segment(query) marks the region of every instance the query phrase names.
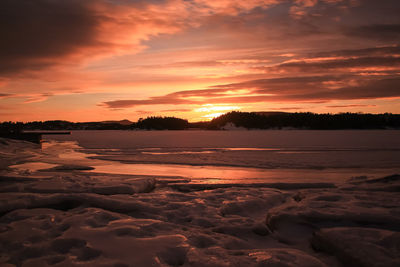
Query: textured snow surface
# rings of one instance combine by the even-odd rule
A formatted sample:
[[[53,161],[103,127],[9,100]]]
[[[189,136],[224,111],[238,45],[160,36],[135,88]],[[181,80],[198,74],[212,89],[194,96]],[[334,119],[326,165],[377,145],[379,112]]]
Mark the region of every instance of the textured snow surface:
[[[377,179],[358,177],[341,184],[300,182],[291,184],[279,183],[245,184],[193,184],[184,178],[117,175],[108,175],[84,172],[86,166],[67,161],[63,167],[34,173],[17,173],[6,166],[21,163],[37,151],[22,142],[17,142],[3,150],[1,156],[7,164],[0,173],[0,266],[211,266],[271,266],[275,267],[364,266],[399,266],[400,262],[400,175],[395,175]]]
[[[315,248],[326,252],[336,256],[343,262],[350,266],[362,266],[391,267],[400,266],[400,233],[381,229],[369,228],[345,227],[341,227],[335,228],[322,229],[316,232],[311,243]]]

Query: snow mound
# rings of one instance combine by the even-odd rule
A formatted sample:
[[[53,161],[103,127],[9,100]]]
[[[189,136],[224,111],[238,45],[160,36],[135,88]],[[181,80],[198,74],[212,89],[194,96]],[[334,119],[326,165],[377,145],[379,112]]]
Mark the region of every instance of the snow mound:
[[[396,192],[400,192],[400,175],[396,174],[388,176],[382,178],[374,179],[367,179],[359,181],[353,181],[349,182],[354,186],[350,186],[345,189],[350,190],[356,190],[377,191]]]
[[[323,267],[328,266],[319,260],[314,257],[303,252],[299,250],[293,249],[283,248],[285,249],[281,249],[275,248],[277,249],[270,249],[262,251],[258,251],[249,253],[249,256],[256,259],[258,266],[296,267],[300,267],[304,266],[305,267]]]
[[[187,255],[188,261],[184,266],[193,266],[198,267],[202,266],[213,267],[246,266],[285,267],[328,267],[326,264],[314,257],[300,250],[284,248],[275,248],[259,250],[246,250],[234,251],[228,254],[222,250],[214,247],[215,248],[203,250],[193,249],[190,249]]]
[[[324,251],[337,257],[341,262],[347,266],[374,267],[391,267],[400,266],[400,233],[381,229],[363,228],[344,227],[340,228],[323,229],[315,233],[312,242],[314,248]]]
[[[224,201],[222,206],[220,209],[221,214],[226,215],[235,215],[233,214],[244,216],[249,215],[253,213],[259,213],[263,211],[266,212],[271,208],[275,206],[283,203],[286,199],[285,195],[279,192],[270,192],[270,194],[262,196],[256,196],[246,195],[240,196],[240,195],[236,197],[232,200],[228,200]]]
[[[0,180],[5,182],[0,190],[4,192],[48,193],[94,193],[103,195],[126,194],[130,194],[150,192],[156,187],[156,179],[152,178],[136,178],[122,177],[106,178],[84,175],[72,175],[55,175],[50,177],[40,178],[30,178],[11,176],[0,176]]]
[[[2,263],[7,262],[20,266],[23,262],[23,266],[57,266],[58,262],[64,266],[173,266],[182,265],[185,261],[188,248],[185,237],[179,234],[161,235],[155,236],[150,232],[146,231],[146,227],[159,222],[152,220],[135,219],[128,216],[105,211],[93,208],[67,213],[46,209],[24,210],[15,211],[7,216],[14,219],[8,223],[8,230],[0,232],[2,251],[8,254],[7,258],[2,258]],[[29,229],[26,225],[30,225]]]
[[[341,226],[368,226],[377,227],[385,229],[400,230],[400,215],[399,211],[400,195],[390,192],[383,194],[378,191],[353,191],[331,190],[328,192],[324,190],[313,190],[315,191],[303,193],[303,197],[294,196],[293,200],[272,209],[268,212],[266,221],[271,230],[279,230],[280,226],[288,223],[306,225],[313,228]]]

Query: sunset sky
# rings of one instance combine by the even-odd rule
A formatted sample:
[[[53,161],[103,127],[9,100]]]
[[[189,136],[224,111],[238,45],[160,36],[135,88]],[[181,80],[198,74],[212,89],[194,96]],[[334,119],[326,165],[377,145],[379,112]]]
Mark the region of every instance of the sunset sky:
[[[400,0],[152,0],[0,0],[0,121],[24,121],[60,119],[74,121],[132,120],[153,115],[160,116],[176,116],[193,121],[206,120],[231,110],[336,113],[341,112],[400,113]]]

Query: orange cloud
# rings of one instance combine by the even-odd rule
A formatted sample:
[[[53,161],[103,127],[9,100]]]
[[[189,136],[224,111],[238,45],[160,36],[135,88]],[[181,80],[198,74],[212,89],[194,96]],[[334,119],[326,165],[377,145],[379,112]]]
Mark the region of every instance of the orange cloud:
[[[223,13],[233,15],[259,7],[264,7],[280,2],[273,0],[228,1],[208,1],[204,0],[184,1],[173,0],[161,1],[122,1],[92,0],[82,1],[78,0],[58,1],[37,0],[33,6],[30,0],[3,0],[0,12],[0,32],[2,39],[0,46],[0,76],[7,76],[24,71],[39,71],[56,65],[76,62],[97,56],[114,55],[120,53],[137,53],[146,47],[142,42],[160,34],[173,34],[189,27],[195,27],[201,24],[204,16]]]
[[[84,1],[77,0],[57,1],[37,0],[33,6],[29,0],[18,0],[12,1],[6,0],[1,3],[2,7],[0,13],[0,31],[2,38],[0,45],[0,59],[3,63],[0,67],[0,74],[5,76],[23,71],[38,71],[56,65],[66,65],[66,60],[71,63],[95,56],[101,56],[113,54],[123,51],[137,52],[144,48],[140,42],[161,33],[174,33],[182,27],[182,23],[177,20],[170,20],[165,11],[155,12],[151,4],[134,5],[127,2],[117,4],[110,1],[101,0],[97,1],[92,0]]]
[[[302,101],[303,102],[340,100],[363,99],[396,98],[400,97],[400,78],[376,79],[372,79],[361,80],[354,83],[350,76],[346,77],[322,76],[315,76],[313,77],[303,77],[256,80],[233,84],[220,85],[213,89],[186,91],[177,92],[163,96],[152,97],[148,99],[140,100],[119,100],[107,101],[101,104],[109,108],[128,108],[145,105],[190,105],[195,104],[199,105],[204,104],[251,103],[283,101],[290,102]],[[226,96],[225,92],[236,90],[238,92],[243,89],[250,90],[250,93],[242,95],[238,94],[234,96]],[[339,86],[333,90],[330,82],[340,81]],[[200,99],[192,98],[187,98],[188,96],[195,97],[201,97]],[[341,81],[347,78],[347,83]]]

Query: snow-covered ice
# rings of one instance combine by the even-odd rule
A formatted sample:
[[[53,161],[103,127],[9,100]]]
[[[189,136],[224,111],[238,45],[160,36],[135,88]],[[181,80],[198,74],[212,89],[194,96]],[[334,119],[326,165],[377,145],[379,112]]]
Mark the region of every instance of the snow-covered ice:
[[[1,139],[0,192],[0,266],[275,266],[289,267],[350,266],[400,266],[400,175],[394,175],[380,178],[356,177],[338,182],[315,181],[243,183],[206,183],[207,180],[193,182],[186,177],[146,175],[108,174],[86,171],[99,162],[93,159],[77,160],[73,155],[57,157],[28,143]],[[8,167],[29,162],[41,162],[57,165],[49,168],[30,170],[23,170]]]

